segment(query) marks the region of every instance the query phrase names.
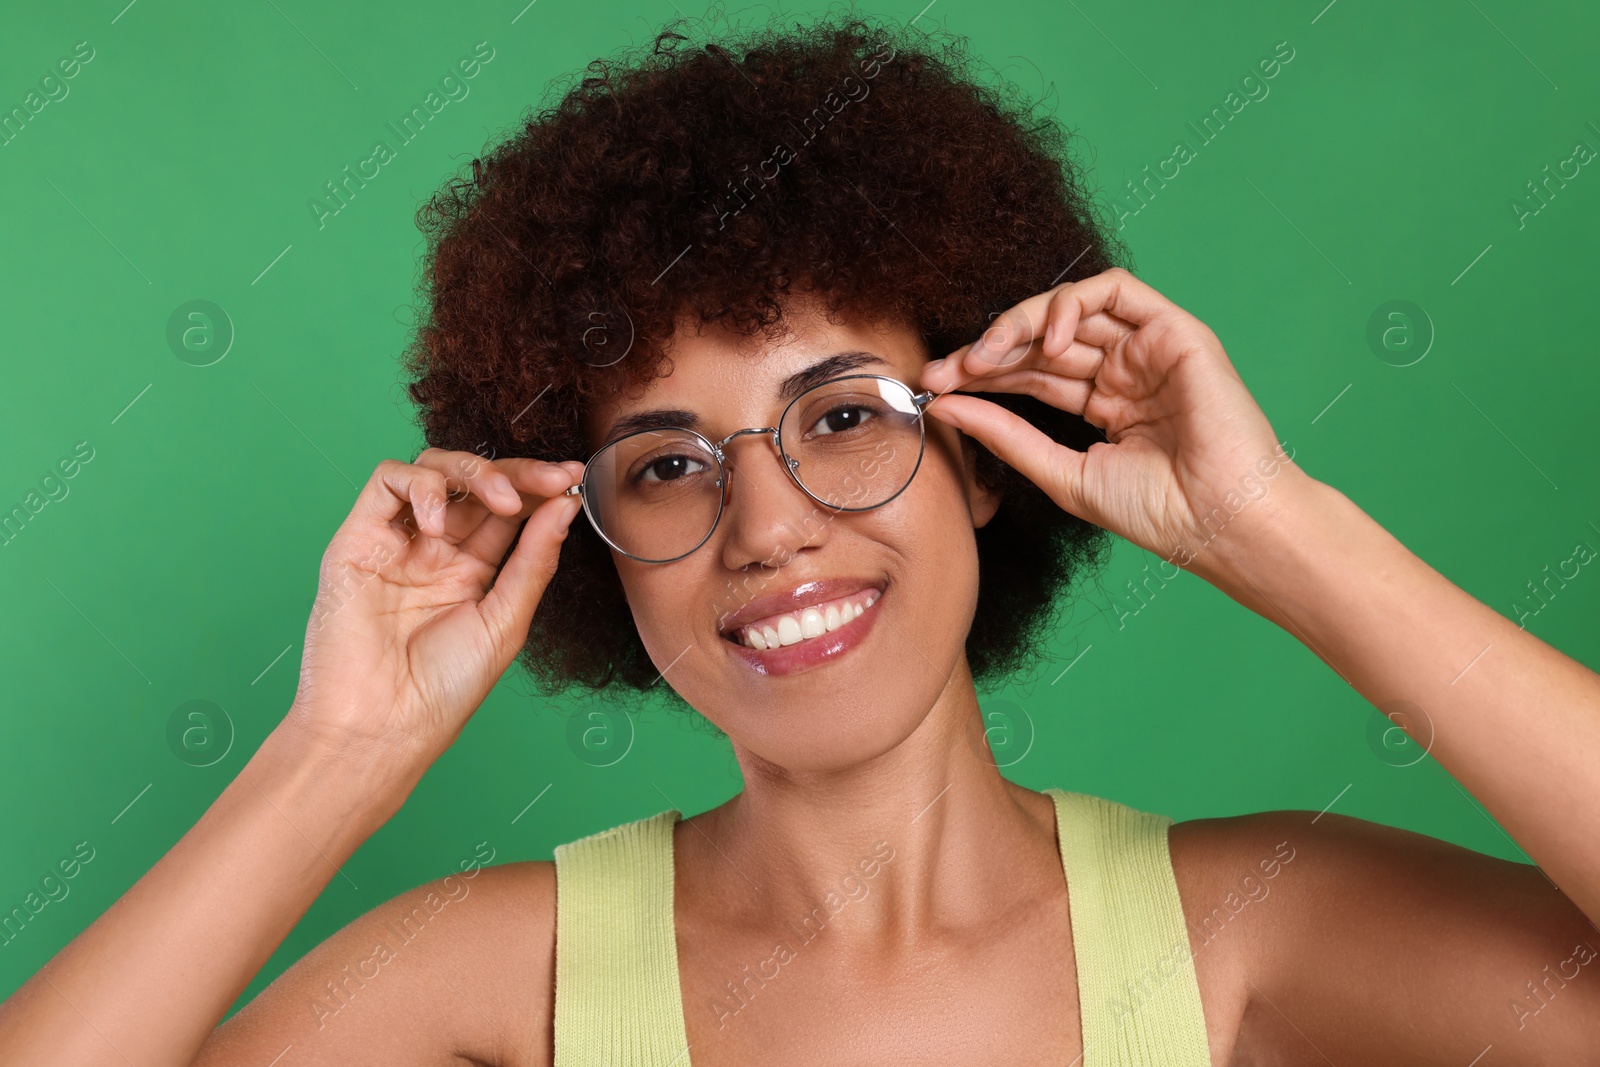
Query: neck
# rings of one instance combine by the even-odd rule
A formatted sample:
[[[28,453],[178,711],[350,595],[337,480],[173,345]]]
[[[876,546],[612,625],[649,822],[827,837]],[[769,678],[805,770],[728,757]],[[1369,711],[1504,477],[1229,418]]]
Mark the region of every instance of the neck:
[[[982,925],[1020,899],[1058,884],[1061,877],[1052,800],[1005,780],[991,758],[975,693],[969,685],[946,691],[915,731],[896,747],[866,763],[835,771],[794,773],[735,746],[747,786],[728,802],[697,817],[680,834],[679,868],[697,898],[714,900],[725,918],[738,918],[756,927],[782,924],[786,917],[851,909],[850,928],[878,942],[914,943],[917,932]]]

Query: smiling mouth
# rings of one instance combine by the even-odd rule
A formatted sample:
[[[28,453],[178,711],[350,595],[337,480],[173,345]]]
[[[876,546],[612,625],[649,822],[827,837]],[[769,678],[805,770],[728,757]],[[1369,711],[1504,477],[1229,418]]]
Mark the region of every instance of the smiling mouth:
[[[853,594],[794,611],[765,617],[722,634],[725,640],[749,649],[766,650],[800,644],[822,637],[849,624],[862,615],[883,595],[878,588],[868,588]]]

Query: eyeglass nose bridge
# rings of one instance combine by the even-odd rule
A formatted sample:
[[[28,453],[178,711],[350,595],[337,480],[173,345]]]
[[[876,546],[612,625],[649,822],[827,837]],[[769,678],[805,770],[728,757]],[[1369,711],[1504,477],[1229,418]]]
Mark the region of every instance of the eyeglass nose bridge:
[[[716,484],[725,494],[729,484],[727,456],[723,446],[735,438],[747,434],[769,434],[773,447],[777,450],[787,472],[800,488],[804,491],[804,486],[799,483],[795,472],[798,465],[798,461],[786,455],[782,449],[779,428],[770,426],[745,428],[734,432],[719,441],[712,444],[712,451],[719,464],[719,479]]]
[[[713,449],[720,460],[723,455],[723,445],[737,437],[745,434],[770,433],[775,447],[779,444],[778,427],[751,427],[735,431],[719,441],[713,444]]]

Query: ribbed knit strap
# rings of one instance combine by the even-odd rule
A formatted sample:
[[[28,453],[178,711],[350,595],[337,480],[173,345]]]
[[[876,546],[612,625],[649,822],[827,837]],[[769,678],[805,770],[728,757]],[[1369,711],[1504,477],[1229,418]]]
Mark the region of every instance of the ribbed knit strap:
[[[1168,817],[1140,812],[1114,801],[1050,788],[1056,803],[1060,850],[1069,893],[1070,919],[1076,957],[1084,1050],[1082,1067],[1206,1067],[1211,1064],[1204,1017],[1189,939],[1167,843]]]
[[[681,997],[673,919],[673,828],[681,813],[671,810],[555,847],[557,921],[554,1026],[554,1067],[688,1067],[687,1039]]]

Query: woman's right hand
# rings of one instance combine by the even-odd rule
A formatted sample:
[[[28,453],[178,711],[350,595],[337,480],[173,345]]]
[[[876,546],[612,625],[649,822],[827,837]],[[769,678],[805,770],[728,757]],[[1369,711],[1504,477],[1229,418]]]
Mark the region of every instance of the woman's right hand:
[[[522,647],[535,609],[555,571],[561,545],[581,502],[562,494],[582,476],[581,462],[553,463],[521,458],[486,459],[472,453],[428,448],[412,464],[388,459],[378,465],[322,557],[318,591],[307,631],[298,690],[286,723],[336,752],[398,765],[419,776],[451,743]],[[502,569],[500,564],[513,540],[518,543]]]
[[[582,473],[581,463],[554,464],[428,449],[414,463],[380,462],[325,552],[295,700],[288,715],[195,825],[131,889],[0,1006],[0,1062],[19,1065],[163,1063],[247,1063],[282,1057],[282,1033],[316,1036],[322,1024],[304,1011],[307,996],[316,1002],[319,970],[371,944],[368,926],[351,923],[335,947],[294,967],[220,1034],[216,1026],[345,861],[397,809],[431,763],[449,746],[521,647],[580,501],[562,495]],[[414,1050],[417,1062],[460,1045],[430,1022],[428,996],[406,999],[403,979],[385,979],[377,1002],[333,1026],[344,1037],[304,1054],[321,1062],[345,1062],[395,1030],[384,1014],[405,1004],[413,1037],[431,1037]]]

